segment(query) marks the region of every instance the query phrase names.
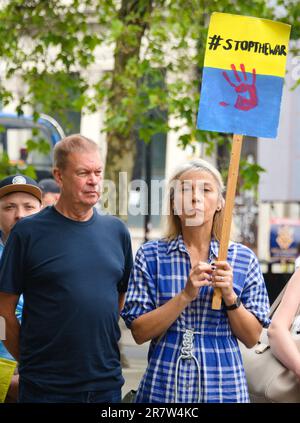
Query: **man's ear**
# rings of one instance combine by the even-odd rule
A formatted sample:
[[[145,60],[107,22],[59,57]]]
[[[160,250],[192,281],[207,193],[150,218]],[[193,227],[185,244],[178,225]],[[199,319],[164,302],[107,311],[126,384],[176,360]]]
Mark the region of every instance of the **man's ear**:
[[[62,182],[62,174],[60,169],[56,167],[54,169],[53,167],[52,173],[55,180],[61,188]]]

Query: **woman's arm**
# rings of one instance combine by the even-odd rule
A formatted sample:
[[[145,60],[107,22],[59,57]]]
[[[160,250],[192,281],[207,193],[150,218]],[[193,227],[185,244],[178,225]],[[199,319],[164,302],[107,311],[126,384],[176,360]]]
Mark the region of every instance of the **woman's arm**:
[[[249,311],[241,304],[241,305],[238,309],[227,311],[229,322],[233,333],[247,348],[251,348],[256,345],[259,340],[262,330],[262,325],[253,314]],[[232,302],[227,304],[228,305],[233,304],[233,300]]]
[[[191,302],[198,296],[200,287],[211,285],[211,266],[203,262],[201,262],[192,268],[186,285],[183,291],[182,291],[163,305],[156,309],[142,315],[134,320],[131,325],[132,334],[137,344],[141,344],[162,335],[173,323],[187,306]]]
[[[268,331],[270,345],[273,353],[286,367],[293,371],[300,380],[300,354],[295,344],[289,331],[299,306],[300,302],[300,268],[293,275],[288,283],[286,291],[280,305],[275,313]]]
[[[262,330],[262,325],[253,314],[249,311],[241,303],[240,307],[234,310],[228,310],[227,314],[229,321],[230,326],[233,333],[247,348],[251,348],[255,346],[259,340]],[[233,304],[235,300],[228,302],[224,299],[225,304],[229,305]]]
[[[258,341],[263,327],[256,317],[241,304],[239,307],[233,310],[228,310],[227,313],[229,321],[233,334],[248,348],[253,347]],[[234,304],[237,297],[233,289],[233,273],[229,264],[225,261],[220,261],[215,263],[216,269],[213,274],[213,286],[215,287],[221,288],[224,302],[227,306]]]
[[[166,303],[158,308],[139,317],[132,322],[131,328],[132,334],[137,344],[141,344],[162,335],[172,324],[179,316],[181,313],[190,302],[183,291],[182,291]]]

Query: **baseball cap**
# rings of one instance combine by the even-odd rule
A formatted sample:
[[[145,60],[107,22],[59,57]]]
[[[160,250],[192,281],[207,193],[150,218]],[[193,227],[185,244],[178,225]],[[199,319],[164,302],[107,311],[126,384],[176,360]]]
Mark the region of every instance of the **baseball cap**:
[[[54,179],[48,178],[47,178],[39,181],[38,185],[44,194],[47,193],[60,193],[60,189],[59,186]]]
[[[42,203],[42,193],[40,188],[35,180],[25,175],[18,174],[16,175],[8,176],[0,181],[0,198],[1,198],[8,194],[15,192],[23,192],[28,193],[34,196]]]

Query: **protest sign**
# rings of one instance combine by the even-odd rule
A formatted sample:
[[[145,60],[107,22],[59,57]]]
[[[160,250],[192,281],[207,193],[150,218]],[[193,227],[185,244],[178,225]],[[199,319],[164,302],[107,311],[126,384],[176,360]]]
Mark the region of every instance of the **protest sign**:
[[[204,65],[200,103],[197,121],[197,128],[206,130],[239,134],[257,137],[276,138],[279,119],[280,107],[290,32],[290,25],[258,18],[220,13],[213,13],[210,21]]]
[[[200,101],[197,122],[197,129],[229,133],[234,133],[228,177],[224,216],[218,261],[226,260],[229,241],[231,223],[239,166],[243,135],[268,138],[276,138],[279,119],[281,98],[284,79],[290,29],[289,25],[259,18],[220,13],[213,13],[210,21],[205,56]],[[221,309],[222,291],[217,288],[214,292],[212,309]]]

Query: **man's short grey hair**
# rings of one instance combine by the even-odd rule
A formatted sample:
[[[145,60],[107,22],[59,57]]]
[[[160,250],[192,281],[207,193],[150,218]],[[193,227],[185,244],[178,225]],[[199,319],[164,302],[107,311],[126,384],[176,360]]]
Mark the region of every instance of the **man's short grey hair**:
[[[79,134],[75,134],[68,136],[63,139],[56,144],[53,151],[54,155],[54,167],[61,169],[65,169],[67,164],[69,154],[76,152],[83,152],[96,151],[100,152],[98,144],[92,140]]]

